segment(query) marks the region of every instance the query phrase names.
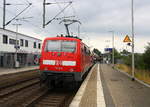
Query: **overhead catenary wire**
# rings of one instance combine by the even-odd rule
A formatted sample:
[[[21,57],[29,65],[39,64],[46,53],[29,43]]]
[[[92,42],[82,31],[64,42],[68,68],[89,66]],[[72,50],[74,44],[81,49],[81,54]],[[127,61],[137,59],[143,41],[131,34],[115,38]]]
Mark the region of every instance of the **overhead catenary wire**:
[[[43,28],[39,26],[41,25],[34,24],[36,23],[28,22],[26,23],[41,31],[40,34],[42,32],[47,33],[45,34],[50,34],[50,31],[45,29],[41,29]],[[34,33],[36,33],[35,31]],[[49,32],[49,33],[48,33],[48,32]]]
[[[15,1],[15,3],[10,3],[9,1],[8,3],[5,2],[4,4],[2,3],[1,4],[3,4],[3,7],[0,6],[1,9],[3,9],[3,28],[5,28],[6,25],[6,23],[5,23],[6,19],[8,19],[8,18],[4,17],[6,14],[4,14],[4,12],[6,13],[7,12],[14,15],[14,16],[16,16],[16,13],[14,13],[5,7],[5,10],[4,10],[4,4],[9,6],[19,6],[20,5],[22,6],[22,5],[27,5],[27,4],[24,4],[20,2],[18,3],[18,1]],[[17,9],[16,7],[15,9]],[[13,16],[11,16],[12,18]],[[10,16],[9,16],[10,17]]]
[[[4,25],[6,26],[10,23],[15,19],[27,9],[31,6],[29,5],[33,5],[30,3],[28,6],[19,13],[9,21]]]
[[[28,0],[24,0],[29,4],[30,2]]]
[[[59,3],[55,0],[55,2],[56,2],[58,7],[60,10],[61,12],[62,8]],[[65,18],[65,12],[64,11],[62,12],[64,15]]]
[[[64,10],[70,6],[71,3],[72,5],[72,2],[68,2],[70,3],[62,9],[59,13],[54,16],[54,18],[53,18],[45,24],[45,26],[52,22],[55,18],[61,14]]]
[[[76,17],[78,17],[75,9],[72,3],[71,7],[73,12]]]
[[[7,8],[6,11],[12,15],[16,15],[17,14],[13,12],[8,10]],[[0,7],[2,9],[4,7]],[[36,21],[37,21],[37,20],[36,19]]]
[[[7,9],[6,11],[13,15],[16,15],[16,13],[12,12]],[[37,25],[34,25],[34,27],[37,27],[38,29]],[[29,25],[32,25],[33,26],[33,24],[33,23]],[[4,8],[2,7],[0,7],[0,8]],[[15,18],[14,17],[14,19],[15,19]]]
[[[41,26],[40,26],[40,18],[42,18],[42,16],[41,17],[37,17],[36,16],[34,17],[35,20],[34,20],[34,23],[32,23],[28,21],[27,23],[34,27],[35,29],[40,29],[43,32],[48,34],[48,31],[50,33],[50,31],[46,29],[45,29],[44,30],[41,28]],[[65,6],[65,3],[69,3],[67,6],[69,6],[65,8],[68,8],[70,5],[69,4],[72,4],[72,2],[66,2],[65,0],[64,2],[61,2],[57,4],[59,9],[61,10],[62,8],[64,9],[64,10],[62,10],[62,12],[64,14],[64,19],[66,14],[65,13],[66,11],[64,11],[65,9],[63,8],[63,6],[60,5],[60,3],[64,3],[64,6]],[[33,5],[30,6],[30,8],[28,9],[29,12],[29,9],[33,9],[33,8],[36,8],[36,5],[38,5],[39,3],[34,3],[34,6]],[[38,16],[40,16],[42,14],[40,11],[36,11],[36,13],[35,13],[37,15],[38,12]],[[9,9],[6,10],[8,12],[9,11],[10,14],[16,15],[14,12],[9,11]],[[59,14],[58,16],[56,16],[56,18],[54,18],[55,20],[58,19]],[[57,27],[57,26],[53,25],[53,27]],[[75,11],[73,10],[75,15]],[[58,1],[55,0],[57,3]],[[26,0],[23,0],[23,1],[26,1]],[[27,12],[26,10],[25,13]],[[72,8],[71,6],[70,8]],[[28,1],[28,0],[27,1]],[[32,11],[32,10],[31,10]],[[23,15],[22,15],[23,16]],[[17,17],[18,18],[18,17]],[[35,33],[35,32],[34,33]]]

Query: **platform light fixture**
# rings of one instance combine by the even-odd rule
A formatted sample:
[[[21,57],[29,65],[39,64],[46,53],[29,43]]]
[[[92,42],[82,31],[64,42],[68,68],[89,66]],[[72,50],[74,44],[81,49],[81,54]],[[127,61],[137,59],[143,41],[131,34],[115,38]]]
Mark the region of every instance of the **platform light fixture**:
[[[135,70],[134,72],[135,68],[135,64],[134,59],[135,61],[134,56],[134,0],[131,0],[131,16],[132,26],[131,24],[132,28],[132,79],[134,82],[135,76]]]
[[[108,31],[112,33],[112,65],[114,68],[114,31]]]

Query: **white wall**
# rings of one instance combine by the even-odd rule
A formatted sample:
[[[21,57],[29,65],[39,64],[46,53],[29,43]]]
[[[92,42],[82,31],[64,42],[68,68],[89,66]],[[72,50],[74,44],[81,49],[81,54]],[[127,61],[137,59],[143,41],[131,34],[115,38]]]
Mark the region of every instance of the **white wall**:
[[[20,35],[18,32],[17,37],[19,41],[19,46],[20,44],[20,39],[23,39],[24,40],[24,44],[23,48],[21,45],[20,48],[18,51],[20,53],[40,53],[41,49],[38,48],[38,44],[42,42],[41,40],[31,37],[21,34]],[[6,30],[4,30],[0,28],[0,52],[12,52],[14,53],[16,51],[14,47],[14,45],[10,44],[9,43],[9,38],[14,39],[16,39],[16,33],[12,31]],[[3,44],[3,34],[8,36],[8,42],[7,44]],[[28,47],[25,47],[25,40],[28,40]],[[35,41],[36,43],[36,48],[33,48],[33,45]]]

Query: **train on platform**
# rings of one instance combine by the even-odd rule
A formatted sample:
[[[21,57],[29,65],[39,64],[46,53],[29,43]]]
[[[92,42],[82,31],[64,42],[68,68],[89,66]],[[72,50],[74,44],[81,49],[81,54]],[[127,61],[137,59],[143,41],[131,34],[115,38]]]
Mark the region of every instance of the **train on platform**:
[[[77,37],[73,37],[69,36],[65,37],[61,36],[62,37],[50,37],[45,39],[43,43],[40,61],[40,79],[42,83],[46,83],[48,86],[52,86],[56,84],[61,81],[62,82],[69,81],[80,82],[82,81],[84,76],[87,72],[92,66],[93,65],[93,61],[90,50],[88,46],[82,42],[82,40]]]

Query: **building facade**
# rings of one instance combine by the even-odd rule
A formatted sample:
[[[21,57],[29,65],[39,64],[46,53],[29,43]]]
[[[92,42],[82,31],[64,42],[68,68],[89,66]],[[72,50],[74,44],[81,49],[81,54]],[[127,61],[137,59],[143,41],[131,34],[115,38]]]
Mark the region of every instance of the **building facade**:
[[[8,68],[17,67],[21,67],[30,65],[34,65],[38,64],[39,59],[41,50],[41,44],[42,40],[32,37],[19,33],[17,33],[13,31],[7,30],[3,30],[5,29],[0,28],[0,67],[10,67]]]

